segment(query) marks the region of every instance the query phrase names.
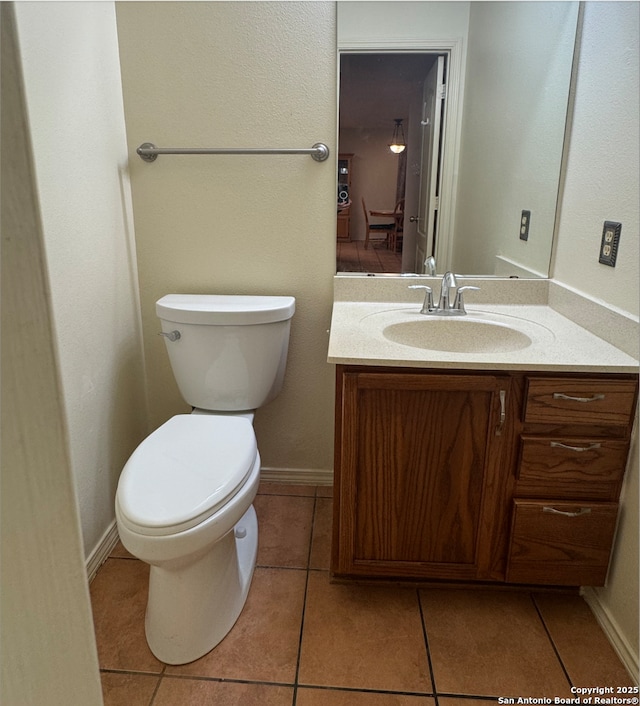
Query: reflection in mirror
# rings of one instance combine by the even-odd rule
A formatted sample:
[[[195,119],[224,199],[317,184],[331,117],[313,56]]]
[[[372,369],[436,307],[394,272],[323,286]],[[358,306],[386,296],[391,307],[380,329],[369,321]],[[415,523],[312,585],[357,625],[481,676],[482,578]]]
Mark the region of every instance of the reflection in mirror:
[[[531,277],[548,277],[556,211],[578,10],[576,2],[470,2],[467,37],[462,38],[466,53],[457,75],[444,39],[440,50],[431,40],[428,50],[342,50],[340,54],[340,93],[337,239],[339,272],[425,272],[424,260],[435,256],[438,274],[450,269],[462,274]],[[398,153],[389,149],[399,119],[402,123],[407,148]],[[370,3],[348,3],[355,6],[366,6]]]

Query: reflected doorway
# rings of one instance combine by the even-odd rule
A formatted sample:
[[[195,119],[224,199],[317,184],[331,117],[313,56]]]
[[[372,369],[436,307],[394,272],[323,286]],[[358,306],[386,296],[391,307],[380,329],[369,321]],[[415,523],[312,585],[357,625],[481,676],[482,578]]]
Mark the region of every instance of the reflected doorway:
[[[338,213],[338,271],[405,272],[422,272],[425,257],[435,252],[442,141],[440,126],[445,107],[443,84],[445,79],[445,57],[442,52],[342,52],[340,58]],[[399,202],[405,202],[399,230],[392,240],[383,233],[375,240],[372,231],[368,248],[362,248],[368,228],[366,209],[370,225],[386,225]],[[393,153],[389,147],[397,120],[402,121],[406,147],[401,153]],[[388,216],[370,216],[371,212],[381,212]],[[428,102],[427,96],[436,96],[440,100]],[[368,250],[374,250],[379,256],[369,256]]]

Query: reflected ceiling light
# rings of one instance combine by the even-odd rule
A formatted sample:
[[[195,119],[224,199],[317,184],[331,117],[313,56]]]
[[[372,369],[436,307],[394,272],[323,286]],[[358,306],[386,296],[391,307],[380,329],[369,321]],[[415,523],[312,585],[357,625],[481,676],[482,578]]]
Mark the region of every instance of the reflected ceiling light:
[[[395,119],[395,125],[392,140],[389,146],[390,150],[394,153],[398,154],[405,150],[406,144],[402,123],[403,123],[403,119]]]

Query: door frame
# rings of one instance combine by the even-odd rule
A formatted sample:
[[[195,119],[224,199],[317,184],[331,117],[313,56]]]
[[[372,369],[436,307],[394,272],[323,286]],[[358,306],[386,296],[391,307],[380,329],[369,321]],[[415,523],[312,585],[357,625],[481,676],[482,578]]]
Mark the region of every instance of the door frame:
[[[450,39],[412,40],[349,40],[343,43],[338,42],[337,79],[338,112],[339,106],[340,55],[351,53],[369,53],[373,54],[396,53],[412,53],[447,54],[447,91],[443,124],[443,145],[442,168],[440,184],[441,188],[438,213],[439,225],[438,230],[439,234],[435,252],[437,271],[441,273],[449,269],[452,256],[453,235],[455,226],[455,209],[458,179],[458,169],[462,124],[462,109],[464,80],[463,67],[463,38],[452,38]],[[416,263],[416,268],[423,271],[423,266]],[[336,123],[336,134],[340,126]]]

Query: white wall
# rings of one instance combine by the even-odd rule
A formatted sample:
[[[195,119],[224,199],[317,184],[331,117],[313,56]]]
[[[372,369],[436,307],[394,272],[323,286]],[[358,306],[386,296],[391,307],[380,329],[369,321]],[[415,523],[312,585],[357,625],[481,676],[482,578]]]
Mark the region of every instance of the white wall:
[[[2,566],[0,653],[2,657],[0,684],[0,701],[7,706],[67,706],[72,703],[93,706],[103,704],[75,494],[61,407],[57,364],[54,347],[37,198],[32,171],[32,156],[24,108],[12,2],[0,5],[2,96],[0,183],[2,241],[1,246],[1,408],[2,414],[0,539]]]
[[[418,2],[400,0],[367,2],[346,0],[341,0],[337,3],[338,21],[338,47],[347,46],[353,42],[376,42],[382,47],[399,40],[420,40],[466,37],[469,18],[469,2],[440,2],[436,1]]]
[[[85,552],[89,556],[113,520],[115,489],[123,464],[147,430],[136,272],[114,2],[16,3],[17,25],[24,76],[29,129],[33,147],[36,184],[42,224],[56,343],[62,382],[63,405],[68,429],[71,462],[80,506]]]
[[[332,276],[335,272],[336,110],[335,5],[328,2],[119,2],[117,16],[134,204],[141,299],[153,426],[157,426],[173,414],[186,411],[171,373],[154,306],[156,300],[168,292],[283,294],[296,296],[296,312],[292,324],[288,365],[282,394],[256,414],[255,427],[264,468],[330,472],[333,466],[333,368],[325,362],[332,302]],[[309,147],[319,141],[327,143],[333,156],[321,164],[306,156],[165,156],[150,164],[140,161],[134,149],[147,140],[160,146],[267,147]]]
[[[586,2],[573,119],[553,271],[553,279],[637,318],[639,302],[639,250],[640,206],[638,202],[639,184],[639,4],[635,2]],[[607,588],[597,590],[597,596],[607,614],[620,631],[627,649],[638,664],[639,593],[638,588],[638,475],[639,467],[637,440],[633,446],[623,493],[621,519]],[[614,269],[597,262],[603,223],[606,219],[623,223],[617,264]]]
[[[497,253],[544,277],[548,275],[553,234],[578,8],[576,2],[472,2],[470,12],[462,134],[452,267],[455,271],[467,273],[494,273]],[[531,211],[529,239],[525,242],[518,237],[522,209]]]
[[[638,29],[640,6],[637,2],[586,2],[583,33],[578,68],[574,112],[553,272],[554,278],[588,295],[635,315],[639,314],[640,223],[638,203],[639,183],[639,140],[638,117],[639,106]],[[612,268],[597,262],[604,220],[622,222],[622,230],[616,267]]]

